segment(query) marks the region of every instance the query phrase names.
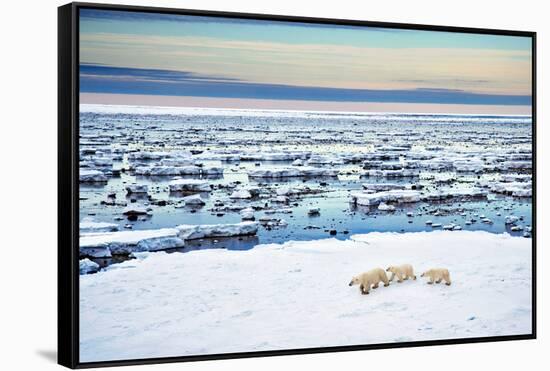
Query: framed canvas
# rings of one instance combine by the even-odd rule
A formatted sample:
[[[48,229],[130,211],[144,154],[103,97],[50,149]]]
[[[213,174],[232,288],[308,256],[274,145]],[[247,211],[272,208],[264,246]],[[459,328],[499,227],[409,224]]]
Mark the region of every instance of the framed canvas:
[[[535,32],[481,29],[205,11],[74,3],[59,7],[59,106],[58,231],[59,363],[72,368],[200,360],[530,339],[536,338],[536,219],[535,215],[536,57]]]

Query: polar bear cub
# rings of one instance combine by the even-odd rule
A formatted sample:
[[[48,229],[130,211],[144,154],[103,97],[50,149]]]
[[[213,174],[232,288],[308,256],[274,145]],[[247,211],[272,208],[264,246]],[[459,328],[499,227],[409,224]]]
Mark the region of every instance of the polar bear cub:
[[[392,274],[389,280],[391,282],[397,275],[397,282],[401,283],[403,280],[407,280],[411,278],[416,281],[416,275],[414,275],[414,271],[412,265],[408,264],[402,264],[404,265],[395,266],[391,266],[386,269],[386,272],[391,272]]]
[[[421,277],[428,277],[429,279],[428,284],[433,284],[434,282],[439,284],[442,280],[444,280],[446,285],[451,285],[450,275],[448,269],[442,268],[432,268],[422,273]]]
[[[389,286],[389,282],[388,278],[386,274],[382,268],[376,268],[369,271],[363,273],[352,278],[351,283],[350,281],[349,286],[358,285],[361,293],[365,295],[370,293],[371,285],[373,289],[378,288],[380,282],[383,282],[385,287]]]

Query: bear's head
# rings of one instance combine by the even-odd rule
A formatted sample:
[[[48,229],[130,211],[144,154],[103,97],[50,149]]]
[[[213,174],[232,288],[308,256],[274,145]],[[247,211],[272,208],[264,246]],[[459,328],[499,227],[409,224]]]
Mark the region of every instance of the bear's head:
[[[395,267],[393,266],[389,266],[386,270],[386,272],[390,272],[395,273]]]
[[[352,278],[349,284],[349,286],[351,286],[355,285],[360,284],[360,280],[358,276],[356,276]]]

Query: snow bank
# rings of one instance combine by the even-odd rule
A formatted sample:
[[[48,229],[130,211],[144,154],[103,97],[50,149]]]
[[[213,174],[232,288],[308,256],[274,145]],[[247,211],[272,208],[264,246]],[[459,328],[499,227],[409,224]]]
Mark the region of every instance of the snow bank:
[[[416,233],[374,233],[356,236],[346,241],[331,239],[259,246],[246,252],[217,249],[193,251],[181,254],[150,253],[146,257],[119,264],[118,268],[80,277],[80,358],[82,362],[188,355],[414,341],[525,334],[531,332],[531,240],[479,231],[437,231]],[[428,285],[420,278],[372,290],[368,296],[360,295],[357,287],[347,287],[352,276],[374,267],[384,267],[403,262],[412,263],[418,275],[422,270],[438,266],[449,268],[453,281],[452,286]]]

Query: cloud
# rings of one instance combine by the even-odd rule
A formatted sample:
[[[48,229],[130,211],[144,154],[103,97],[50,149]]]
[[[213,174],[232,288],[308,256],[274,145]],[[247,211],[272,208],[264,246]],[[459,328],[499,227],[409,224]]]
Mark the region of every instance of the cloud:
[[[177,71],[82,64],[80,68],[80,83],[81,93],[140,94],[171,96],[185,96],[231,98],[345,102],[379,102],[457,104],[492,105],[531,105],[530,95],[508,95],[482,94],[456,89],[445,89],[436,87],[408,89],[359,89],[316,87],[282,84],[259,83],[211,75],[205,75],[187,71]]]
[[[232,40],[201,36],[169,36],[99,33],[81,34],[81,62],[98,62],[116,66],[127,66],[137,68],[189,71],[206,75],[215,75],[267,84],[286,84],[317,87],[325,87],[379,89],[409,89],[428,87],[463,89],[480,93],[505,94],[529,94],[531,90],[531,71],[530,52],[521,50],[449,48],[395,48],[365,47],[316,43],[300,44],[243,40]]]

